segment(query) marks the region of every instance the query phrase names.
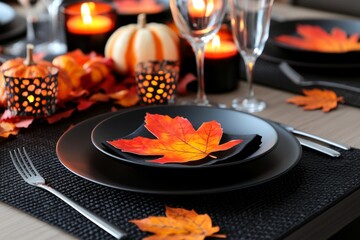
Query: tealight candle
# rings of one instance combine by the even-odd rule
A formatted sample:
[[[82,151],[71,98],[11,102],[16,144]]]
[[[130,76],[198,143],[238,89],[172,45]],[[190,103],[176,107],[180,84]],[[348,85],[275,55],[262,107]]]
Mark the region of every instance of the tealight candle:
[[[93,51],[100,53],[103,53],[106,42],[115,28],[116,24],[116,15],[114,10],[111,5],[99,2],[81,2],[66,6],[63,10],[65,15],[65,25],[68,50],[80,49],[86,53]]]
[[[178,78],[179,74],[179,66],[178,62],[170,61],[149,61],[138,63],[135,68],[135,77],[137,85],[137,89],[141,105],[160,104],[173,104],[175,100],[176,91]]]

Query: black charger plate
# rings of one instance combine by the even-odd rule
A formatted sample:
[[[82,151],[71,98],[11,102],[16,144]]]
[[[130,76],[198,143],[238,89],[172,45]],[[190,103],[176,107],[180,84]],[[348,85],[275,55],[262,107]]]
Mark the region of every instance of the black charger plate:
[[[79,176],[88,180],[105,186],[128,191],[153,194],[182,195],[188,195],[225,192],[253,186],[269,181],[287,172],[291,169],[299,162],[302,152],[301,146],[295,137],[279,126],[273,125],[277,132],[279,137],[278,143],[273,150],[254,161],[241,165],[218,169],[191,172],[191,171],[184,172],[173,169],[151,169],[134,167],[125,164],[101,153],[92,144],[90,135],[93,128],[101,121],[117,113],[107,113],[92,118],[80,123],[67,131],[61,136],[57,143],[56,150],[60,162],[70,171]]]

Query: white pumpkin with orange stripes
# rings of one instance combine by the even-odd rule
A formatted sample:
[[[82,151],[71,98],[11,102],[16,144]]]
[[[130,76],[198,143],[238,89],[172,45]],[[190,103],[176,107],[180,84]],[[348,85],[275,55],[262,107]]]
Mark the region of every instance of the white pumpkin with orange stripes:
[[[118,28],[110,37],[107,42],[105,48],[105,57],[113,59],[115,65],[115,69],[121,74],[134,74],[134,69],[136,64],[145,61],[162,60],[179,61],[179,38],[175,32],[171,28],[164,24],[160,23],[146,23],[146,15],[141,13],[138,17],[138,22],[133,24],[129,24]]]

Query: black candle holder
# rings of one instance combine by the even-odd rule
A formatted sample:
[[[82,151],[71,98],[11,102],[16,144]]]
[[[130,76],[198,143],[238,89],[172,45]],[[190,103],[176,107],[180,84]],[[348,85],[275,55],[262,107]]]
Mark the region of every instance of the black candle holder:
[[[142,62],[137,64],[135,68],[135,75],[137,84],[137,88],[141,104],[145,105],[154,104],[169,104],[174,103],[176,92],[177,84],[179,73],[179,63],[175,61],[148,61],[146,62]]]
[[[6,70],[4,74],[6,97],[6,103],[8,108],[13,116],[26,116],[43,117],[51,115],[55,112],[58,89],[58,69],[54,67],[49,67],[49,75],[41,77],[26,78],[6,75]]]

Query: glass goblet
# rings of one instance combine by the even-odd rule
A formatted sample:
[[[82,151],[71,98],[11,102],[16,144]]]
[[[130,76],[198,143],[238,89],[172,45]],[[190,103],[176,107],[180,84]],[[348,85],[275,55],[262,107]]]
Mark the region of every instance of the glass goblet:
[[[231,22],[233,37],[246,66],[246,76],[249,88],[246,98],[237,98],[233,100],[232,107],[237,110],[249,112],[259,112],[266,108],[266,103],[263,101],[256,98],[255,96],[253,84],[253,70],[256,60],[262,53],[269,35],[270,18],[273,0],[230,0]]]
[[[26,15],[25,17],[26,19],[26,39],[23,39],[13,43],[9,45],[4,48],[4,52],[7,54],[13,55],[17,56],[25,54],[27,44],[30,43],[34,43],[35,39],[35,33],[33,21],[33,10],[34,6],[38,3],[39,0],[18,0]]]
[[[65,43],[61,41],[60,31],[59,24],[59,8],[62,2],[62,0],[42,0],[46,6],[49,15],[50,29],[49,40],[45,42],[36,45],[35,47],[35,51],[40,52],[42,52],[51,55],[57,55],[65,53],[67,51],[67,47]]]
[[[219,30],[226,11],[227,0],[170,0],[170,7],[174,21],[182,36],[187,40],[194,50],[196,57],[198,84],[197,96],[193,104],[207,106],[211,105],[209,102],[205,93],[204,70],[204,52],[205,46],[216,34]]]

